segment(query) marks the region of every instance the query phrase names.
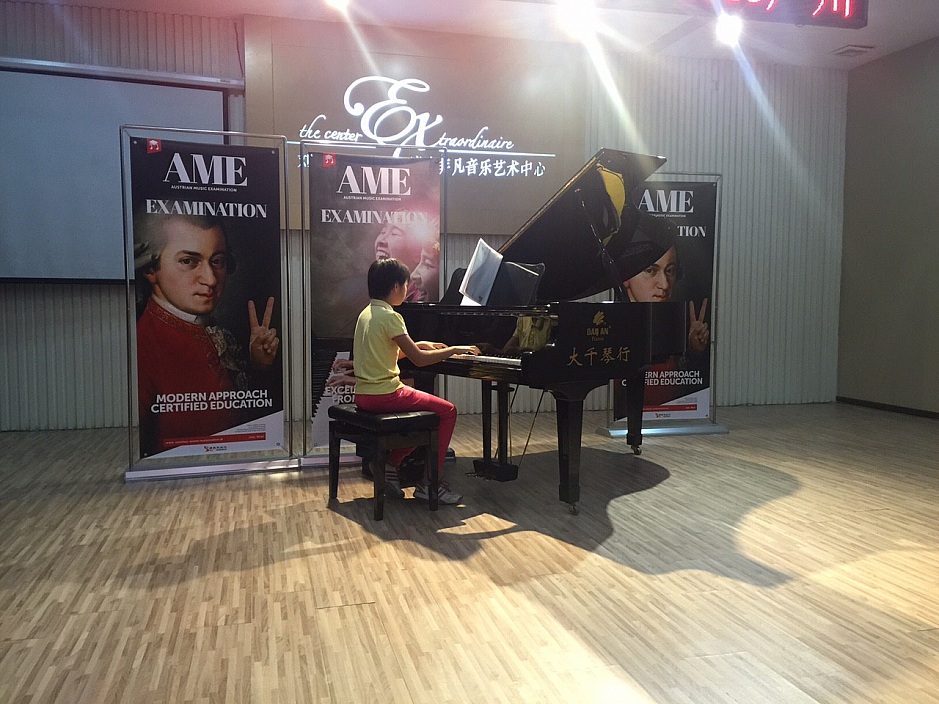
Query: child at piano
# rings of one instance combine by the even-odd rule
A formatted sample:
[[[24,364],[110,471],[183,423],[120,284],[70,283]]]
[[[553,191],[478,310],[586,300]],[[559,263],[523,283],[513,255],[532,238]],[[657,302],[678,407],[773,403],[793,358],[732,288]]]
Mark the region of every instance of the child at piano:
[[[456,424],[457,412],[455,406],[447,400],[402,384],[397,361],[405,357],[420,368],[445,360],[455,354],[480,354],[476,346],[450,346],[437,342],[414,342],[409,336],[404,319],[393,308],[402,304],[407,295],[410,272],[407,266],[395,259],[380,259],[372,263],[368,271],[367,280],[370,302],[357,319],[353,343],[356,406],[366,412],[385,413],[426,410],[436,412],[440,417],[438,436],[439,467],[443,469],[446,452]],[[390,450],[386,470],[386,485],[390,496],[404,498],[397,469],[414,448]],[[444,504],[458,504],[463,496],[451,490],[444,481],[439,481],[438,502]],[[414,490],[414,498],[428,500],[427,473]]]

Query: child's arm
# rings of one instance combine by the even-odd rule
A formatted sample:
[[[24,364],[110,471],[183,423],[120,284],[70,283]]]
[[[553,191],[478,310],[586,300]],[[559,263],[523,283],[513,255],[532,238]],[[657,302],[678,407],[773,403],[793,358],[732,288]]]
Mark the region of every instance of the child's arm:
[[[409,335],[405,334],[393,338],[400,348],[399,359],[401,354],[418,367],[424,367],[445,360],[455,354],[466,354],[479,355],[479,349],[475,346],[464,345],[456,346],[447,346],[442,343],[414,342]]]
[[[431,350],[442,349],[447,347],[446,343],[423,341],[419,341],[414,343],[419,350]],[[398,355],[398,360],[402,359],[406,357],[404,352],[399,346]]]
[[[415,344],[419,349],[424,350],[429,350],[442,349],[448,346],[445,343],[424,341],[415,342]]]

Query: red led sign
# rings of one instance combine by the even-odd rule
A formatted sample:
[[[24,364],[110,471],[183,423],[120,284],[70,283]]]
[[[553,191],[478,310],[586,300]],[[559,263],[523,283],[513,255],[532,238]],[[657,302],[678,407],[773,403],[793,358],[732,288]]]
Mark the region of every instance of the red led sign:
[[[866,26],[868,18],[868,0],[719,0],[720,5],[726,12],[738,15],[745,19],[782,22],[792,24],[858,29]]]

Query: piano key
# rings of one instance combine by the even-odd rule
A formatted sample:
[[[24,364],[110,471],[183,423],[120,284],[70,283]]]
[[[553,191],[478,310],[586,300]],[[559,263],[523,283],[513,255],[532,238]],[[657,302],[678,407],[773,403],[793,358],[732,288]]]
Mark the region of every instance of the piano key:
[[[455,354],[449,359],[458,361],[463,360],[468,362],[498,364],[513,367],[521,367],[521,359],[517,357],[509,357],[485,355],[461,354]]]

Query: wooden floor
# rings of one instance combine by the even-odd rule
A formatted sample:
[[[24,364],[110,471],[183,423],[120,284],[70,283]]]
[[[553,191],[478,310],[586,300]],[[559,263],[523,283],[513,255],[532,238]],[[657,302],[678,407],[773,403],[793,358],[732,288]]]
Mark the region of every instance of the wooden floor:
[[[592,430],[606,422],[602,413],[587,417],[580,514],[558,502],[552,415],[539,417],[517,482],[500,485],[463,476],[478,445],[478,417],[462,417],[453,444],[461,458],[447,469],[466,503],[431,514],[415,499],[386,503],[384,522],[372,521],[368,486],[353,468],[343,471],[339,503],[329,508],[323,470],[124,485],[126,446],[124,430],[0,434],[0,702],[327,703],[331,704],[608,703],[625,704],[939,702],[939,422],[847,405],[723,408],[717,416],[729,435],[647,437],[641,458]],[[522,450],[533,416],[514,417],[515,450]]]

